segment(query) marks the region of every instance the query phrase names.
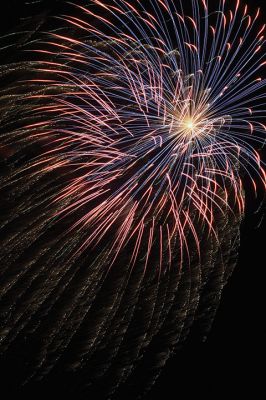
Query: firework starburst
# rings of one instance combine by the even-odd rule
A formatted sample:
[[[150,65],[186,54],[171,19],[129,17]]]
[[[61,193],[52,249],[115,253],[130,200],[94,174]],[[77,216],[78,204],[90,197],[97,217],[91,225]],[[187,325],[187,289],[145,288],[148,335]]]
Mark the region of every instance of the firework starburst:
[[[187,236],[190,231],[199,248],[198,232],[194,222],[199,219],[209,226],[210,234],[216,235],[215,210],[225,207],[242,214],[244,207],[243,190],[241,176],[244,171],[251,179],[255,188],[257,179],[265,180],[258,150],[265,137],[264,79],[260,75],[264,64],[264,27],[259,22],[259,10],[253,15],[238,1],[230,4],[221,0],[219,8],[212,8],[207,1],[190,1],[185,12],[182,2],[163,0],[131,3],[123,0],[108,2],[93,0],[88,8],[74,6],[83,17],[62,16],[64,23],[74,28],[75,36],[54,32],[45,39],[45,48],[37,52],[51,57],[39,63],[39,74],[45,74],[44,84],[48,82],[52,94],[34,95],[39,101],[32,111],[38,122],[27,126],[26,130],[31,130],[30,140],[46,140],[50,145],[33,164],[46,171],[71,167],[73,177],[66,182],[64,189],[50,201],[66,200],[67,205],[59,212],[60,216],[76,213],[76,220],[71,229],[87,229],[87,238],[80,250],[108,242],[111,265],[125,245],[132,242],[132,264],[138,257],[142,238],[148,238],[144,252],[149,255],[152,250],[155,235],[159,240],[160,265],[171,265],[171,258],[162,261],[171,251],[172,242],[178,237],[181,247],[188,253]]]

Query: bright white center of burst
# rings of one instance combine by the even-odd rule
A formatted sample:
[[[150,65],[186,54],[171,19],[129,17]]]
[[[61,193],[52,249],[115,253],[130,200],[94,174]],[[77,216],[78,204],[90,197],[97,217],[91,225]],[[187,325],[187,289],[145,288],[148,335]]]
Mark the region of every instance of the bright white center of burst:
[[[193,121],[191,120],[187,120],[185,123],[185,128],[189,130],[193,130],[195,129],[195,125]]]
[[[196,122],[193,117],[193,119],[190,117],[183,119],[181,126],[181,128],[184,132],[185,133],[190,135],[191,133],[193,136],[197,134],[199,130],[199,126],[198,121]]]
[[[208,114],[203,115],[203,111],[192,116],[190,115],[185,116],[181,117],[175,116],[170,125],[171,129],[170,131],[179,137],[183,139],[184,143],[188,143],[196,138],[200,140],[207,136],[209,137],[213,137],[221,131],[222,127],[224,132],[231,128],[230,127],[232,120],[231,116],[227,115],[221,117],[215,118],[208,118]]]

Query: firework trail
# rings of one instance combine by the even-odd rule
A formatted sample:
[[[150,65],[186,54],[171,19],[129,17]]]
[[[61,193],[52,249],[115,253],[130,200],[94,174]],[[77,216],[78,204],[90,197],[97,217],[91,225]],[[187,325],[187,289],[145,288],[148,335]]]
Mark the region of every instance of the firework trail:
[[[265,25],[260,22],[260,10],[251,11],[240,2],[214,1],[210,6],[207,0],[183,2],[167,0],[129,2],[122,0],[103,1],[91,0],[87,8],[77,3],[70,6],[72,12],[58,17],[58,28],[27,38],[26,54],[32,54],[32,60],[5,66],[1,70],[8,83],[2,91],[1,108],[3,154],[8,164],[2,176],[3,203],[6,211],[1,223],[3,235],[3,260],[1,291],[3,300],[2,353],[14,352],[26,338],[25,350],[34,339],[36,343],[28,368],[22,378],[26,382],[59,373],[60,369],[87,371],[81,381],[94,383],[104,396],[114,394],[120,385],[138,381],[149,360],[149,377],[140,386],[140,392],[152,384],[177,343],[184,341],[195,318],[200,320],[204,334],[208,331],[218,305],[221,291],[233,269],[239,238],[239,223],[244,212],[244,178],[250,181],[256,194],[265,187],[265,175],[260,155],[265,139],[265,80],[261,74],[265,65],[264,40]],[[37,336],[46,338],[44,343],[38,343]],[[105,391],[101,388],[99,382],[105,382]]]

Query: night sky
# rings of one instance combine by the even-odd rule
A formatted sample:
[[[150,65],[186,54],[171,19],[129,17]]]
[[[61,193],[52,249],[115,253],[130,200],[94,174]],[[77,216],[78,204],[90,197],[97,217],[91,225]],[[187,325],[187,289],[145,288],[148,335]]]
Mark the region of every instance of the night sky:
[[[231,398],[240,399],[244,396],[249,399],[262,399],[266,396],[264,369],[265,359],[265,340],[263,326],[265,310],[263,306],[265,299],[265,283],[263,276],[265,265],[265,246],[261,241],[265,241],[265,223],[261,219],[261,214],[254,214],[259,204],[247,195],[247,215],[242,225],[241,243],[239,261],[234,273],[223,293],[221,304],[207,341],[203,343],[198,339],[197,330],[194,329],[184,347],[177,352],[175,357],[169,361],[153,389],[148,396],[147,400],[162,399],[194,399],[199,398],[215,400],[219,398],[227,399]],[[1,3],[0,21],[1,34],[3,34],[16,26],[21,17],[25,17],[25,11],[21,0],[8,0]],[[263,8],[263,17],[266,21],[266,6],[263,0],[259,1],[249,0],[253,8],[257,5]],[[42,7],[44,11],[49,9],[49,5],[56,2],[46,1]],[[32,393],[26,393],[30,397],[34,397]],[[62,391],[58,395],[67,395]]]

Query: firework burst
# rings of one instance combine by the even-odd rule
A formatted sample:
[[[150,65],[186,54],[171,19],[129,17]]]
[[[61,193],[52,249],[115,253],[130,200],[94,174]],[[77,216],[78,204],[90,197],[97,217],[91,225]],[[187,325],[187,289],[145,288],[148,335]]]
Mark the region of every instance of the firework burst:
[[[39,53],[50,57],[39,63],[39,74],[46,74],[39,81],[49,86],[50,93],[30,96],[30,101],[38,100],[31,113],[38,122],[23,127],[23,132],[31,132],[29,140],[40,141],[44,147],[41,156],[32,161],[30,169],[37,167],[43,172],[58,170],[60,174],[70,169],[71,174],[60,193],[51,194],[51,202],[63,201],[65,206],[52,217],[61,218],[71,214],[76,218],[69,230],[86,230],[87,236],[79,250],[107,245],[111,267],[122,249],[128,244],[132,254],[131,261],[132,267],[145,254],[145,269],[148,265],[150,254],[156,252],[160,267],[171,266],[174,243],[178,240],[181,250],[181,265],[184,253],[189,254],[188,238],[195,241],[200,255],[199,230],[202,224],[207,224],[210,235],[216,236],[216,210],[242,214],[244,209],[242,174],[249,176],[255,188],[258,180],[266,182],[259,152],[265,136],[265,81],[260,74],[265,62],[263,47],[265,26],[259,23],[259,11],[250,14],[247,6],[238,2],[215,1],[215,8],[209,6],[207,0],[190,1],[185,10],[182,1],[161,0],[147,2],[137,1],[132,3],[123,0],[107,2],[92,0],[89,7],[74,6],[80,16],[62,16],[64,23],[73,28],[75,35],[65,35],[59,32],[51,33]]]
[[[152,386],[168,358],[186,338],[195,319],[201,336],[206,337],[213,321],[224,287],[235,266],[239,244],[239,225],[244,212],[246,187],[252,186],[260,198],[265,186],[264,164],[261,159],[265,136],[265,80],[262,73],[265,65],[265,25],[260,24],[260,10],[252,11],[239,1],[173,0],[91,0],[86,7],[62,1],[62,9],[69,7],[70,11],[54,19],[44,17],[33,19],[34,28],[7,37],[5,66],[1,66],[0,111],[2,139],[1,156],[1,208],[4,212],[0,219],[0,299],[0,364],[13,387],[36,380],[51,384],[54,397],[54,387],[70,389],[74,394],[97,391],[91,398],[118,398],[136,399]],[[26,50],[11,55],[13,48]],[[44,34],[37,30],[42,22]]]

